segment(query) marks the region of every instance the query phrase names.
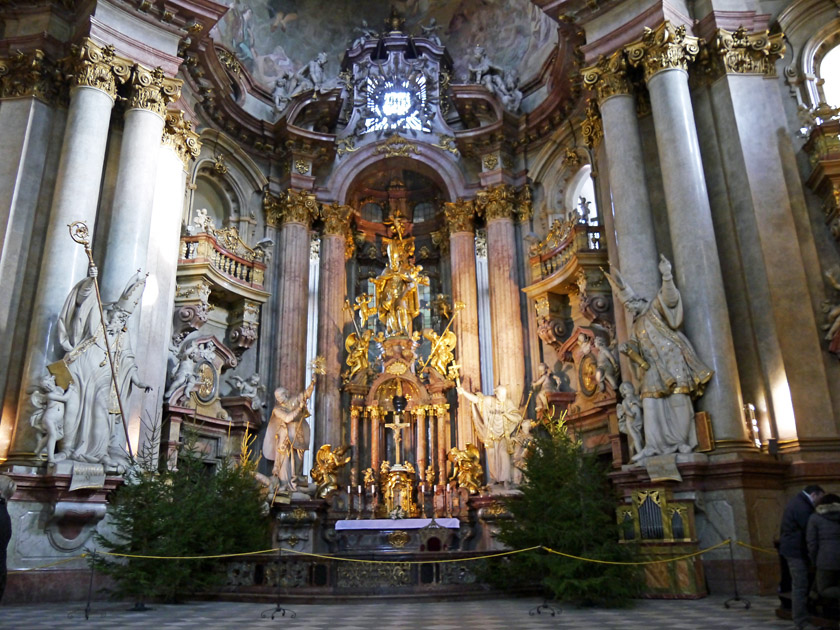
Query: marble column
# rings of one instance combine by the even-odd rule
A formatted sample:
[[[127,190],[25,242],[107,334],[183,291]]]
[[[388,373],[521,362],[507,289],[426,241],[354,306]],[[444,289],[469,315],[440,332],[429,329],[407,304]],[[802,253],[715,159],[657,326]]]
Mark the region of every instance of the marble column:
[[[4,149],[0,158],[0,284],[4,289],[4,298],[0,303],[0,335],[5,339],[13,338],[20,319],[20,309],[27,291],[26,275],[30,257],[37,261],[37,247],[32,247],[35,219],[39,207],[49,195],[49,173],[55,166],[54,160],[50,160],[50,144],[53,139],[54,121],[61,123],[62,118],[55,113],[55,86],[52,79],[54,68],[41,50],[26,54],[18,54],[7,60],[0,59],[7,81],[21,90],[3,90],[0,94],[0,142]],[[11,370],[18,371],[23,344],[5,343],[0,346],[0,400],[3,408],[10,409],[19,384],[16,377],[9,378]],[[8,444],[14,416],[3,419],[3,429],[0,433],[0,444]]]
[[[381,410],[375,407],[369,409],[371,431],[370,435],[371,453],[371,467],[375,475],[379,474],[380,463],[381,459],[380,450],[380,432]]]
[[[448,448],[448,432],[446,429],[446,418],[449,406],[444,403],[439,405],[435,405],[434,409],[437,421],[437,449],[438,471],[438,483],[442,485],[447,484],[447,474],[446,467]]]
[[[134,344],[140,380],[152,386],[152,392],[133,396],[128,409],[129,436],[136,451],[142,454],[145,448],[157,449],[158,444],[149,441],[159,417],[165,389],[167,364],[172,332],[172,305],[174,301],[179,251],[181,220],[185,203],[186,178],[190,162],[199,156],[200,146],[198,135],[179,109],[166,112],[165,124],[157,152],[157,169],[154,184],[154,193],[149,227],[150,233],[155,235],[149,242],[146,259],[142,265],[149,273],[141,307],[138,339],[144,342]]]
[[[614,209],[614,224],[617,243],[618,265],[624,278],[639,295],[650,299],[656,295],[659,285],[659,276],[657,268],[657,252],[651,206],[647,188],[643,155],[633,88],[627,76],[627,69],[623,54],[619,51],[583,71],[584,83],[596,91],[602,120],[605,150],[610,174],[609,179]]]
[[[361,444],[360,439],[360,416],[362,412],[362,408],[357,406],[352,406],[350,412],[350,435],[351,457],[351,465],[350,480],[352,485],[358,485],[360,480],[359,469],[359,465],[360,461],[359,454]]]
[[[321,214],[324,223],[320,251],[320,276],[318,298],[317,354],[324,357],[326,374],[318,376],[316,401],[314,446],[315,450],[323,444],[339,445],[341,438],[342,411],[341,406],[341,373],[344,342],[344,326],[346,319],[344,304],[346,292],[346,241],[352,209],[345,205],[322,205]]]
[[[277,381],[272,387],[283,386],[293,395],[304,390],[305,385],[307,317],[309,294],[310,226],[319,206],[310,192],[289,190],[279,205],[278,223],[280,227],[277,249],[280,268],[278,287],[278,333],[274,350],[276,361],[275,373]],[[270,215],[269,220],[275,218]]]
[[[520,305],[520,290],[517,267],[514,218],[515,196],[511,187],[505,184],[501,184],[479,192],[476,202],[487,222],[487,238],[489,273],[489,281],[495,385],[505,385],[512,399],[519,404],[525,384],[525,353]]]
[[[701,358],[714,370],[714,375],[698,404],[699,408],[710,413],[716,441],[719,445],[744,446],[748,444],[743,416],[740,386],[721,270],[688,83],[687,63],[700,51],[696,38],[686,36],[684,27],[675,27],[666,22],[639,42],[625,49],[631,63],[642,65],[650,96],[666,201],[674,260],[675,277],[685,306],[685,330]]]
[[[116,94],[117,84],[125,81],[130,73],[130,63],[116,56],[111,48],[101,48],[87,38],[80,46],[73,62],[68,113],[42,259],[28,338],[28,353],[19,401],[13,452],[31,450],[34,446],[35,434],[28,425],[29,405],[26,391],[35,378],[42,374],[46,365],[61,356],[54,333],[54,327],[61,309],[73,286],[87,275],[88,260],[83,247],[69,238],[68,225],[76,221],[85,221],[92,236],[95,223],[111,112]]]
[[[132,72],[127,108],[125,112],[122,138],[103,267],[100,279],[102,297],[105,302],[118,299],[127,282],[137,271],[146,265],[155,192],[155,179],[158,166],[158,158],[167,104],[177,99],[180,93],[180,81],[165,78],[160,68],[151,71],[136,65]],[[134,326],[139,324],[140,318],[131,318]]]
[[[445,204],[445,215],[450,234],[449,241],[452,290],[453,303],[462,302],[464,307],[455,317],[452,327],[457,339],[456,355],[463,387],[470,392],[481,390],[477,285],[474,222],[475,205],[473,201],[459,201]],[[468,443],[477,444],[472,420],[471,403],[463,396],[459,396],[457,411],[457,439],[459,448],[464,449]]]
[[[427,452],[426,415],[427,410],[424,406],[416,409],[414,416],[416,420],[416,441],[417,445],[416,452],[416,467],[418,478],[421,483],[425,483],[425,472]]]

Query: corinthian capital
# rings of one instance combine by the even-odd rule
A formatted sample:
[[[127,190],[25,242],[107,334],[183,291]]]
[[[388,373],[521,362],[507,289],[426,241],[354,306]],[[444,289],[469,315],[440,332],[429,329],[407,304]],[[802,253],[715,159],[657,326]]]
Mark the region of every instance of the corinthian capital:
[[[314,217],[318,216],[319,207],[314,194],[306,191],[296,191],[289,188],[286,198],[283,210],[282,223],[300,223],[309,227]]]
[[[602,102],[612,96],[632,93],[632,85],[627,75],[627,63],[623,51],[619,50],[608,57],[601,56],[596,64],[582,70],[584,84],[596,91],[598,101]]]
[[[352,208],[346,205],[332,204],[326,204],[321,207],[320,215],[324,223],[324,235],[346,235],[350,226],[350,217],[352,213]]]
[[[71,72],[71,86],[76,87],[86,86],[98,89],[108,94],[112,99],[116,97],[117,85],[125,82],[130,77],[132,64],[129,60],[116,56],[114,46],[101,47],[88,38],[84,38],[82,44],[71,48],[71,55],[68,60]]]
[[[175,101],[180,95],[182,81],[165,77],[163,70],[159,67],[152,70],[136,65],[131,77],[128,104],[128,109],[145,109],[164,117],[167,105]]]
[[[694,59],[700,51],[698,38],[687,35],[685,25],[675,27],[670,21],[666,21],[655,29],[645,28],[641,41],[629,45],[625,49],[629,63],[634,66],[642,65],[646,81],[659,72],[664,70],[675,69],[687,70],[688,63]]]
[[[776,77],[775,61],[784,55],[786,48],[783,40],[784,36],[781,32],[771,36],[768,31],[750,34],[742,27],[733,32],[718,28],[707,48],[710,58],[712,74],[716,77],[725,74],[758,74],[770,77]]]
[[[444,207],[445,219],[450,233],[465,232],[474,232],[475,201],[471,200],[464,200],[459,198],[454,202],[445,202]]]
[[[514,190],[510,185],[504,184],[499,185],[478,191],[476,198],[476,207],[488,223],[496,219],[512,219],[514,215],[514,211],[516,196]]]
[[[162,138],[162,144],[172,147],[186,168],[190,160],[198,157],[201,147],[198,134],[193,130],[191,122],[185,120],[181,110],[171,110],[166,113],[165,122]]]
[[[34,97],[47,102],[54,102],[58,100],[60,78],[55,64],[47,58],[43,50],[35,50],[25,53],[19,51],[9,58],[0,59],[0,98]]]

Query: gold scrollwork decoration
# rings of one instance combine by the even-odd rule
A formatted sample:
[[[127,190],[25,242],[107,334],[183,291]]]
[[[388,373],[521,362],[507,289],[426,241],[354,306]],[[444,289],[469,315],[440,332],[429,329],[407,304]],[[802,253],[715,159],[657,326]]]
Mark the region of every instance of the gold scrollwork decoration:
[[[397,530],[390,533],[387,538],[388,542],[392,547],[397,548],[402,548],[406,546],[410,540],[410,535],[405,531],[401,530]]]
[[[34,50],[26,53],[18,51],[9,58],[0,59],[0,98],[34,97],[49,103],[56,103],[59,99],[61,77],[56,64],[50,60],[42,50]]]
[[[497,155],[493,154],[489,154],[484,156],[482,163],[486,170],[493,170],[497,167],[499,163],[499,159]]]
[[[224,48],[216,48],[216,55],[222,65],[234,74],[241,77],[242,71],[242,66],[238,59],[232,54]]]
[[[180,95],[182,81],[165,77],[163,70],[159,67],[151,70],[135,65],[130,83],[130,92],[128,102],[128,109],[144,109],[155,113],[159,115],[164,116],[168,104],[175,101]]]
[[[464,200],[459,198],[454,202],[448,202],[444,203],[444,212],[447,226],[448,226],[450,233],[465,232],[474,232],[475,204],[474,200]]]
[[[304,175],[310,172],[310,164],[306,161],[302,159],[297,159],[294,164],[296,170],[299,174]]]
[[[387,157],[408,157],[411,153],[420,154],[418,147],[407,139],[397,134],[390,137],[382,144],[376,147],[375,154],[383,154]]]
[[[199,136],[193,129],[192,122],[185,120],[182,110],[170,110],[166,112],[164,128],[162,136],[162,144],[172,147],[186,168],[190,160],[198,158],[201,147]]]
[[[81,45],[74,45],[71,49],[71,54],[67,61],[71,71],[71,86],[76,87],[90,87],[98,89],[108,94],[112,99],[116,98],[117,84],[125,83],[130,77],[133,64],[128,60],[116,55],[114,47],[110,45],[106,46],[99,46],[89,38],[84,38]]]
[[[438,134],[439,142],[432,145],[443,150],[451,153],[457,157],[460,153],[455,143],[455,138],[452,136],[448,136],[445,134]]]
[[[771,36],[768,31],[750,34],[745,27],[741,27],[733,32],[722,29],[718,29],[708,47],[713,57],[713,74],[759,74],[769,77],[776,77],[775,61],[785,53],[784,35],[780,33]]]
[[[601,56],[593,66],[585,68],[581,71],[584,84],[595,91],[600,103],[612,96],[632,93],[632,85],[627,76],[627,63],[623,51],[617,51],[609,56]]]
[[[643,36],[641,40],[630,45],[625,48],[628,61],[632,66],[642,66],[646,81],[660,71],[672,69],[687,70],[688,63],[694,60],[700,51],[699,39],[688,35],[685,25],[676,26],[669,21],[665,21],[655,29],[645,27]]]

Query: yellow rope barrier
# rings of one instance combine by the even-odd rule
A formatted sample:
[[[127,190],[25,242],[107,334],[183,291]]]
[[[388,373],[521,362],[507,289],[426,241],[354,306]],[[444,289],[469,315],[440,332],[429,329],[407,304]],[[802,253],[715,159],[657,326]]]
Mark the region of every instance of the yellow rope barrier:
[[[630,565],[637,566],[673,562],[701,555],[708,552],[726,545],[730,544],[730,538],[714,546],[689,554],[672,558],[635,562],[628,562],[599,560],[577,556],[556,551],[546,547],[543,547],[547,552],[576,560],[602,564],[617,565]]]
[[[762,548],[750,545],[741,541],[736,541],[737,545],[756,551],[769,554],[778,555],[778,551],[774,549],[770,549]]]
[[[352,558],[348,558],[297,551],[289,549],[282,548],[283,552],[310,557],[348,562],[379,564],[432,564],[441,563],[464,562],[511,555],[535,550],[540,548],[540,546],[536,546],[527,548],[502,552],[480,556],[444,559],[416,560],[371,560]]]
[[[99,555],[140,559],[180,560],[190,560],[215,559],[264,554],[278,551],[277,547],[271,549],[249,552],[200,556],[165,556],[149,555],[123,554],[99,551],[96,552]]]
[[[56,566],[88,557],[87,553],[80,554],[81,555],[63,559],[44,565],[9,571],[8,574],[20,574]]]

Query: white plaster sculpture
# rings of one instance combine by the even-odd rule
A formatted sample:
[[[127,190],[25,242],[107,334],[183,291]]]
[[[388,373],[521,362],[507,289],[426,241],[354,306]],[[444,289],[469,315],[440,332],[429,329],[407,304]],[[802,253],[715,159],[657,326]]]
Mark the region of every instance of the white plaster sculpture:
[[[536,392],[535,405],[535,409],[538,417],[542,414],[544,415],[550,412],[547,394],[560,391],[561,379],[551,371],[549,365],[543,362],[538,365],[538,378],[532,382],[531,388]]]
[[[263,456],[268,460],[273,462],[272,475],[280,480],[281,488],[297,491],[299,482],[305,482],[303,475],[303,460],[305,452],[309,448],[310,428],[306,419],[309,415],[307,408],[307,403],[313,392],[315,383],[314,378],[305,391],[291,398],[285,388],[279,387],[274,391],[275,403],[266,432],[263,445]]]
[[[595,336],[596,364],[596,380],[599,391],[604,392],[608,384],[614,392],[618,387],[619,364],[612,348],[607,346],[605,339],[599,336]]]
[[[193,235],[210,232],[215,229],[215,219],[209,215],[207,208],[199,208],[195,210],[195,215],[191,224],[187,226],[186,230],[189,235]]]
[[[496,388],[494,396],[487,396],[480,393],[470,393],[459,386],[457,391],[472,403],[473,423],[478,436],[484,444],[487,454],[487,467],[490,484],[509,486],[513,480],[511,461],[511,454],[514,450],[511,438],[523,421],[523,415],[514,402],[507,397],[507,388],[501,385]]]
[[[265,387],[261,382],[259,374],[255,373],[246,379],[243,379],[236,375],[232,376],[230,380],[239,391],[240,396],[249,400],[251,408],[255,410],[261,409],[264,405],[262,397],[265,391]]]
[[[124,446],[124,430],[106,351],[105,336],[108,340],[114,363],[120,395],[125,407],[134,386],[151,392],[151,387],[141,382],[137,376],[138,372],[127,323],[139,302],[147,280],[139,271],[129,281],[117,302],[102,304],[106,326],[103,334],[94,282],[98,272],[94,265],[89,266],[89,275],[72,289],[62,309],[57,323],[58,339],[65,353],[62,360],[76,387],[68,389],[64,417],[64,430],[59,457],[81,462],[100,463],[109,468],[118,468],[129,462]]]
[[[366,20],[362,19],[362,27],[354,27],[353,31],[361,33],[354,41],[351,46],[351,49],[355,48],[370,39],[378,39],[378,34],[374,29],[370,28]]]
[[[325,69],[328,59],[327,52],[321,52],[312,60],[298,71],[296,77],[299,83],[295,90],[295,94],[313,89],[317,94],[325,94],[331,90],[332,86],[328,84]]]
[[[52,463],[66,459],[66,453],[56,453],[57,442],[64,437],[64,424],[65,404],[69,402],[72,396],[78,395],[75,383],[70,383],[66,391],[56,385],[55,376],[49,373],[42,377],[38,386],[32,387],[28,390],[31,395],[30,400],[35,410],[30,419],[30,423],[39,433],[39,441],[34,450],[36,457],[45,451],[48,462]]]
[[[825,340],[829,341],[829,351],[830,351],[840,356],[840,302],[833,304],[827,301],[823,304],[823,310],[826,316],[826,322],[822,327],[826,331]],[[840,268],[835,267],[824,274],[834,288],[840,291]]]
[[[617,298],[626,307],[630,321],[630,340],[621,345],[621,351],[629,357],[638,368],[640,378],[645,440],[643,457],[679,452],[690,453],[697,445],[692,398],[702,395],[705,384],[711,379],[713,372],[701,362],[688,339],[678,330],[684,320],[681,297],[673,279],[670,263],[664,256],[660,256],[659,268],[662,278],[660,290],[652,302],[637,295],[625,282],[617,270],[612,275],[606,274]]]
[[[196,373],[196,367],[202,356],[201,349],[197,346],[186,342],[177,355],[177,362],[170,374],[169,385],[166,390],[164,396],[164,400],[172,402],[178,402],[170,400],[179,388],[184,387],[184,393],[181,398],[188,397],[198,380],[198,376]]]
[[[431,17],[428,26],[420,25],[422,36],[428,39],[433,43],[439,46],[442,45],[441,39],[436,32],[444,27],[438,24],[435,17]]]
[[[616,410],[618,421],[619,431],[629,436],[630,440],[631,461],[634,462],[643,457],[644,445],[642,436],[643,424],[643,414],[642,405],[636,393],[634,385],[630,382],[623,382],[619,389],[622,396],[622,402],[618,403]]]
[[[517,433],[513,436],[512,440],[514,445],[512,479],[514,485],[520,485],[526,465],[526,458],[532,441],[531,428],[531,420],[524,418]]]
[[[519,77],[515,70],[504,71],[499,67],[491,63],[484,48],[480,46],[475,46],[473,55],[468,65],[468,82],[482,85],[499,99],[504,109],[512,113],[518,113],[520,108],[523,95],[519,87]]]
[[[285,69],[275,83],[273,94],[274,107],[276,111],[280,111],[284,110],[296,92],[299,85],[299,81],[295,73]]]

